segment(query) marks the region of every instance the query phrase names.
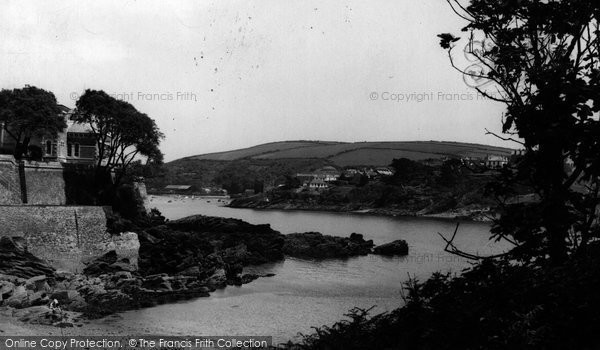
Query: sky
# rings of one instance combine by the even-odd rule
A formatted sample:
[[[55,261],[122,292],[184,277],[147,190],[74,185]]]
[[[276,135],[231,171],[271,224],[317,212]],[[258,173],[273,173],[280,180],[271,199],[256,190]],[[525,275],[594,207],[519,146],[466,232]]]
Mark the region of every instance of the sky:
[[[160,145],[167,161],[191,155],[243,148],[267,142],[290,140],[379,141],[443,140],[513,146],[485,133],[485,129],[500,133],[503,105],[486,99],[465,83],[463,76],[451,67],[446,52],[440,48],[437,33],[459,33],[464,24],[443,0],[381,0],[359,1],[336,0],[318,1],[305,0],[125,1],[3,1],[0,5],[0,88],[20,88],[27,84],[52,91],[60,103],[72,108],[85,89],[101,90],[129,102],[155,120],[166,137]],[[471,64],[459,48],[457,61],[466,67]]]

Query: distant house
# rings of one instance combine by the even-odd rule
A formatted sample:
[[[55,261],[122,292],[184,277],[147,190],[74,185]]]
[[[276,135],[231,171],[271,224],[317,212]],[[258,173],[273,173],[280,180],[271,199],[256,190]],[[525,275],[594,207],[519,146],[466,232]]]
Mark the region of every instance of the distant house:
[[[379,167],[375,169],[375,172],[382,176],[391,176],[394,174],[392,170],[388,168],[384,167]]]
[[[492,169],[496,169],[501,168],[508,164],[508,158],[504,156],[492,155],[488,155],[485,159],[485,166]]]
[[[324,180],[320,179],[313,179],[308,183],[308,187],[311,189],[324,189],[328,187],[328,185]]]
[[[320,180],[324,182],[333,182],[339,180],[341,174],[338,170],[331,166],[327,166],[310,173],[297,173],[295,177],[304,184],[309,184],[313,180]]]
[[[320,169],[319,169],[315,172],[316,176],[317,179],[321,179],[326,182],[332,182],[336,181],[340,178],[341,174],[338,170],[331,166],[326,166]]]

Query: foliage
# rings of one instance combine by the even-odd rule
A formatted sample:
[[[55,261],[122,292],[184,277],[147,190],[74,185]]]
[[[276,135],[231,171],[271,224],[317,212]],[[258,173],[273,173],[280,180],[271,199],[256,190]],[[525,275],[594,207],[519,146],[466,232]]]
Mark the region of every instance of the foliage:
[[[444,162],[441,167],[440,171],[440,175],[437,183],[442,186],[449,187],[456,185],[460,181],[460,177],[464,175],[467,171],[463,167],[461,161],[457,159],[451,159]]]
[[[106,187],[110,182],[110,176],[98,177],[88,165],[80,164],[66,163],[62,165],[64,169],[63,176],[65,184],[66,205],[97,205],[109,203],[99,201],[98,190],[100,188]]]
[[[27,147],[29,158],[32,160],[37,161],[41,161],[43,156],[43,152],[41,147],[36,145],[30,145]]]
[[[0,121],[8,135],[15,140],[14,156],[19,159],[28,151],[29,143],[32,137],[56,137],[58,132],[63,131],[67,125],[53,93],[33,86],[26,86],[25,88],[9,90],[3,89],[0,93]]]
[[[118,181],[125,174],[130,164],[140,156],[146,157],[147,162],[162,163],[163,156],[158,147],[161,139],[165,137],[158,128],[154,120],[145,114],[138,111],[128,102],[118,100],[102,91],[88,90],[76,101],[77,111],[75,121],[88,124],[96,136],[98,151],[98,160],[96,166],[108,170],[118,170]]]
[[[339,181],[333,186],[328,189],[317,194],[308,190],[302,191],[286,186],[270,191],[265,194],[269,201],[270,206],[277,207],[281,204],[303,207],[315,208],[321,206],[334,209],[353,210],[372,208],[390,209],[403,212],[410,216],[418,212],[436,213],[469,206],[472,209],[489,207],[494,204],[493,198],[486,196],[485,189],[493,177],[474,174],[461,167],[448,167],[446,176],[456,179],[452,186],[443,186],[439,184],[441,180],[441,166],[435,166],[427,167],[417,164],[427,171],[425,172],[417,171],[404,177],[402,182],[392,176],[372,180],[361,184],[359,181]],[[423,174],[428,174],[427,181],[423,183]],[[358,179],[367,177],[356,174]],[[408,159],[409,164],[414,163]]]
[[[515,1],[472,0],[467,7],[454,0],[447,0],[454,11],[469,23],[461,31],[469,33],[466,51],[479,65],[482,71],[461,70],[466,75],[489,84],[476,87],[480,93],[507,106],[503,121],[503,132],[509,136],[502,138],[520,143],[526,150],[525,156],[501,180],[505,185],[496,186],[495,196],[505,200],[513,195],[512,185],[524,179],[540,199],[537,203],[515,206],[506,201],[502,203],[503,218],[495,223],[495,234],[514,240],[524,253],[534,247],[529,253],[538,257],[548,255],[556,263],[564,262],[569,251],[584,249],[588,242],[598,237],[597,207],[600,169],[600,45],[599,30],[600,4],[594,0],[552,1],[529,0]],[[460,70],[452,53],[459,39],[450,34],[442,34],[440,45],[448,50],[452,65]],[[566,160],[574,161],[574,171],[565,170]],[[525,218],[526,225],[521,226],[512,222]],[[520,217],[523,209],[532,215],[526,218]],[[524,141],[512,139],[513,134]],[[582,190],[575,189],[578,183]]]
[[[252,159],[244,159],[229,161],[221,161],[198,159],[191,157],[177,160],[164,165],[163,172],[159,172],[154,176],[148,176],[146,180],[149,188],[161,189],[170,184],[190,185],[197,188],[212,187],[221,187],[227,189],[229,193],[239,193],[247,189],[253,189],[256,181],[268,184],[286,184],[286,177],[293,177],[297,173],[310,169],[315,170],[329,164],[326,160],[314,159],[288,159],[284,160]]]
[[[415,161],[405,158],[398,159],[393,159],[391,166],[396,171],[391,179],[394,183],[408,185],[413,185],[426,184],[433,175],[432,168]]]

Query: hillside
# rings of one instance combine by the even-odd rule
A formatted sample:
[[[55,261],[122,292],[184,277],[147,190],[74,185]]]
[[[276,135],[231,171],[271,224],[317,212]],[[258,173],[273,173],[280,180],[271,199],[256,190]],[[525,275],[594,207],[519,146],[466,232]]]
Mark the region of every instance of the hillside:
[[[407,158],[413,160],[434,159],[444,157],[484,157],[491,154],[496,155],[510,155],[512,149],[485,145],[453,142],[437,141],[378,142],[358,142],[354,143],[311,141],[284,141],[264,144],[244,149],[186,157],[181,160],[211,160],[230,161],[244,159],[325,159],[329,161],[334,165],[339,167],[350,166],[388,166],[394,158]],[[177,160],[171,163],[181,161]]]
[[[429,141],[395,142],[360,142],[354,143],[315,141],[284,141],[264,144],[237,150],[186,157],[165,164],[162,174],[147,179],[148,189],[160,189],[167,185],[191,185],[197,188],[206,187],[222,187],[232,191],[260,187],[264,182],[271,183],[285,181],[285,177],[299,172],[312,171],[327,165],[331,165],[340,168],[348,166],[389,166],[393,159],[406,158],[416,161],[428,159],[467,157],[484,157],[488,155],[510,155],[511,149],[486,145],[452,142]]]

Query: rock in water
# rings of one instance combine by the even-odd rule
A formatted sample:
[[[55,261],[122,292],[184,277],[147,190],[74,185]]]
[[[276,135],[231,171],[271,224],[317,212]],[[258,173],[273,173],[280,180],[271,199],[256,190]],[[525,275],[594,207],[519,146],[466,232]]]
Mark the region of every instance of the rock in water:
[[[247,249],[247,253],[242,262],[245,265],[254,265],[283,259],[283,254],[282,250],[284,242],[283,235],[277,231],[273,230],[268,224],[258,225],[254,225],[238,219],[205,216],[201,215],[195,215],[168,222],[169,227],[199,234],[203,237],[211,241],[219,241],[220,246],[217,249],[224,249],[234,247],[241,244],[245,245]]]
[[[284,253],[292,257],[321,259],[326,258],[343,258],[361,255],[366,255],[370,253],[373,246],[372,240],[365,241],[362,235],[354,233],[347,237],[341,237],[325,235],[318,232],[307,232],[303,233],[296,233],[285,235]]]
[[[376,254],[389,256],[398,255],[408,255],[408,243],[404,240],[397,240],[392,242],[375,247],[373,252]]]
[[[139,256],[139,264],[140,272],[144,275],[158,274],[162,273],[195,276],[199,278],[210,278],[218,269],[225,269],[228,278],[240,271],[240,266],[254,265],[283,259],[283,250],[284,238],[280,233],[271,229],[269,225],[253,225],[241,220],[195,215],[188,217],[168,222],[168,224],[151,228],[138,234],[140,243]]]

